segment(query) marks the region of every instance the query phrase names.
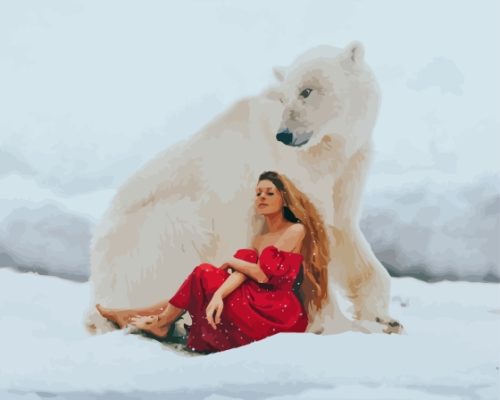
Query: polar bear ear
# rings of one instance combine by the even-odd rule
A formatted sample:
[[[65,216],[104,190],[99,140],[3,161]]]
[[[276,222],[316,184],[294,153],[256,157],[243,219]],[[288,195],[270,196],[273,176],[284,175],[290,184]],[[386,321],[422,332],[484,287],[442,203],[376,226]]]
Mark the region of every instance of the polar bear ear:
[[[279,86],[274,86],[269,88],[263,92],[262,91],[262,96],[272,100],[278,101],[282,101],[284,95],[282,91],[280,90],[280,86],[278,85]]]
[[[286,70],[285,67],[274,67],[273,69],[273,73],[275,77],[279,82],[283,82],[286,74]]]
[[[359,65],[363,62],[364,58],[364,47],[361,42],[357,41],[352,41],[344,50],[344,52],[345,60],[349,62],[353,65]]]

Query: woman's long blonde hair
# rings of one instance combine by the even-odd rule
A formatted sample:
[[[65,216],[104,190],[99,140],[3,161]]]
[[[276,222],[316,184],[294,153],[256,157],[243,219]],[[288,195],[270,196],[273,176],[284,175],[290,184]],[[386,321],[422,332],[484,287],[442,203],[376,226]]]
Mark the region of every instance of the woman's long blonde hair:
[[[307,196],[302,192],[284,175],[271,171],[266,171],[259,176],[259,181],[264,180],[268,180],[272,182],[282,194],[284,203],[284,207],[283,211],[285,219],[294,222],[300,222],[306,230],[305,237],[302,244],[301,253],[303,257],[304,281],[300,289],[299,294],[308,313],[309,313],[314,306],[318,311],[324,306],[328,299],[328,265],[330,258],[328,239],[324,223],[317,209]]]

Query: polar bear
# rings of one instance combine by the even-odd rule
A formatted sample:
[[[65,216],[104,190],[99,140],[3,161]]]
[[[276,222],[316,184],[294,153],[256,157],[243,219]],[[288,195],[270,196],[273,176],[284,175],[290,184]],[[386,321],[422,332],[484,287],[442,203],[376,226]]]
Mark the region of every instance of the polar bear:
[[[330,286],[329,304],[320,312],[311,311],[313,317],[308,329],[314,332],[334,333],[351,329],[367,329],[357,321],[372,321],[369,326],[395,325],[388,315],[390,287],[389,275],[373,253],[359,227],[360,201],[373,150],[372,134],[379,107],[379,89],[373,74],[364,60],[364,49],[361,43],[354,42],[342,49],[330,46],[313,48],[300,56],[287,68],[274,69],[278,83],[257,96],[243,99],[187,140],[166,149],[127,180],[119,189],[94,233],[91,248],[91,280],[93,296],[86,322],[90,330],[105,331],[111,327],[94,309],[96,302],[111,307],[143,307],[171,297],[190,271],[202,261],[220,265],[239,248],[248,246],[252,237],[262,229],[263,222],[252,215],[253,192],[259,174],[266,170],[275,170],[286,175],[313,200],[321,213],[329,230],[332,260],[329,266]],[[342,289],[353,304],[353,319],[347,319],[338,306],[336,288]]]

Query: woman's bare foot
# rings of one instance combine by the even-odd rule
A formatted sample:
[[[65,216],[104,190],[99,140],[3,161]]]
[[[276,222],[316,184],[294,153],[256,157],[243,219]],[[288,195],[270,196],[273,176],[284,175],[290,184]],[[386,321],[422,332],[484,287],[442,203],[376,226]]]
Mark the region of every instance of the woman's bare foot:
[[[134,317],[130,319],[130,324],[155,336],[159,338],[164,338],[167,334],[171,325],[169,324],[162,323],[161,318],[157,315],[153,315],[147,316]]]
[[[124,328],[129,322],[131,318],[134,314],[127,310],[121,310],[106,308],[97,303],[96,308],[101,315],[105,318],[117,324],[120,328]]]

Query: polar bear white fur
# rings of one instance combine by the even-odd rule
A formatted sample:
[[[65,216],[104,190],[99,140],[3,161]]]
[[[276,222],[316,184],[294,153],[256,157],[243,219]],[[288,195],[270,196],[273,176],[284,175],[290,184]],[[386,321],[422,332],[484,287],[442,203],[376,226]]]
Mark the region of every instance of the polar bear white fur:
[[[253,236],[263,228],[263,221],[254,216],[252,205],[257,178],[263,171],[272,170],[285,174],[316,204],[329,229],[332,259],[330,265],[330,302],[321,313],[315,313],[309,331],[330,333],[357,328],[340,313],[334,289],[341,287],[352,301],[355,320],[389,322],[388,312],[390,285],[389,275],[374,255],[359,227],[360,202],[372,154],[372,134],[379,107],[379,89],[373,74],[365,62],[363,46],[355,42],[342,49],[326,46],[311,49],[299,57],[287,69],[274,69],[280,83],[258,96],[242,100],[190,138],[167,149],[129,178],[118,191],[94,234],[91,253],[91,281],[93,288],[93,299],[86,321],[87,325],[98,331],[105,331],[111,326],[94,311],[94,304],[99,303],[109,307],[143,307],[171,297],[191,270],[202,261],[220,265],[239,248],[248,247]]]

